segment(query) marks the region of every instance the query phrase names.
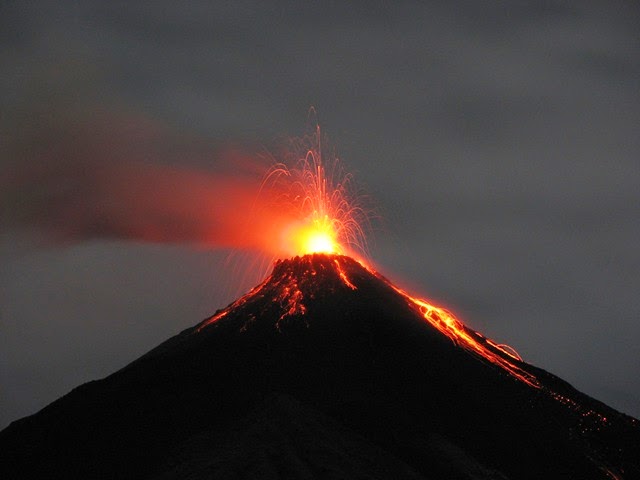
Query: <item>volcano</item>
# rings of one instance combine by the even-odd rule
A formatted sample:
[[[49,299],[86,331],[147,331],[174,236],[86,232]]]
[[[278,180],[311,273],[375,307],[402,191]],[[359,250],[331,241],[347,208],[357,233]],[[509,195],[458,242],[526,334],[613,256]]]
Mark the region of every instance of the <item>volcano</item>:
[[[270,277],[247,294],[199,324],[180,333],[108,377],[82,385],[34,415],[14,422],[0,434],[0,477],[4,479],[44,478],[191,479],[261,478],[468,479],[640,479],[640,422],[578,391],[554,375],[523,362],[514,352],[459,324],[429,313],[427,305],[410,297],[379,274],[347,256],[314,254],[277,262]]]

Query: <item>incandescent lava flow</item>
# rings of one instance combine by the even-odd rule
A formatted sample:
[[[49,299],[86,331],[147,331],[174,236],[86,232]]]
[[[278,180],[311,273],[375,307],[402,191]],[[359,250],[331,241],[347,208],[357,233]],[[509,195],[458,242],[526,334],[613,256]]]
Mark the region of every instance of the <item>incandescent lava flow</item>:
[[[262,186],[277,192],[275,206],[295,219],[274,242],[274,251],[288,252],[262,283],[224,309],[165,342],[122,369],[101,380],[82,385],[34,415],[15,422],[0,433],[0,478],[227,479],[245,478],[482,479],[640,479],[640,423],[583,394],[558,377],[526,363],[513,350],[488,339],[465,326],[450,313],[403,291],[361,260],[353,258],[354,250],[364,251],[364,230],[360,221],[366,210],[351,201],[345,176],[326,175],[318,150],[311,149],[294,167],[275,166]]]

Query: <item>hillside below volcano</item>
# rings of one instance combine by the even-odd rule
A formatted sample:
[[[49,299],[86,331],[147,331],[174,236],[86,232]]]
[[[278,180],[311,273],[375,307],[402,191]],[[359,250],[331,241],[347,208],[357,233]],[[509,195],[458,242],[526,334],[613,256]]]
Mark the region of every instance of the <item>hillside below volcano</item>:
[[[514,353],[404,293],[380,275],[346,256],[316,254],[277,262],[271,275],[253,290],[213,316],[175,336],[107,378],[82,385],[34,415],[14,422],[0,434],[0,478],[138,478],[161,479],[247,478],[488,479],[640,479],[640,423],[583,394],[559,378],[521,361]]]

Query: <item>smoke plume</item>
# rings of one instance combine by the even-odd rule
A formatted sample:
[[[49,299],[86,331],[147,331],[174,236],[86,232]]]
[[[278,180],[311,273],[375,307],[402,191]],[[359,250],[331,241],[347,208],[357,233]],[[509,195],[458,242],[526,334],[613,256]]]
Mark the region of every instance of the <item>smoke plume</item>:
[[[42,241],[72,243],[92,239],[117,239],[146,242],[183,243],[215,248],[223,247],[267,249],[271,235],[285,219],[277,212],[256,214],[254,203],[260,189],[262,172],[261,163],[250,156],[217,151],[201,141],[176,134],[135,115],[96,115],[81,122],[61,119],[31,119],[36,125],[10,135],[11,141],[3,147],[0,168],[0,196],[2,208],[0,231],[21,230],[36,232]]]

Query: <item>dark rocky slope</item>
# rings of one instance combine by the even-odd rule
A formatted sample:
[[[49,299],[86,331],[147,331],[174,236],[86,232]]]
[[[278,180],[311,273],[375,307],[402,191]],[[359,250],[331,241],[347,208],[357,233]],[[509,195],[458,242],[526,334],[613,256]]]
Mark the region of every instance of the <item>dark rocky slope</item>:
[[[213,478],[582,479],[640,478],[640,427],[638,422],[579,392],[560,379],[494,348],[491,352],[535,378],[538,386],[528,385],[503,368],[464,348],[428,323],[417,308],[383,278],[348,257],[313,255],[277,263],[270,278],[223,311],[174,337],[108,378],[82,385],[34,415],[15,422],[0,433],[0,479],[45,478],[159,478]]]

